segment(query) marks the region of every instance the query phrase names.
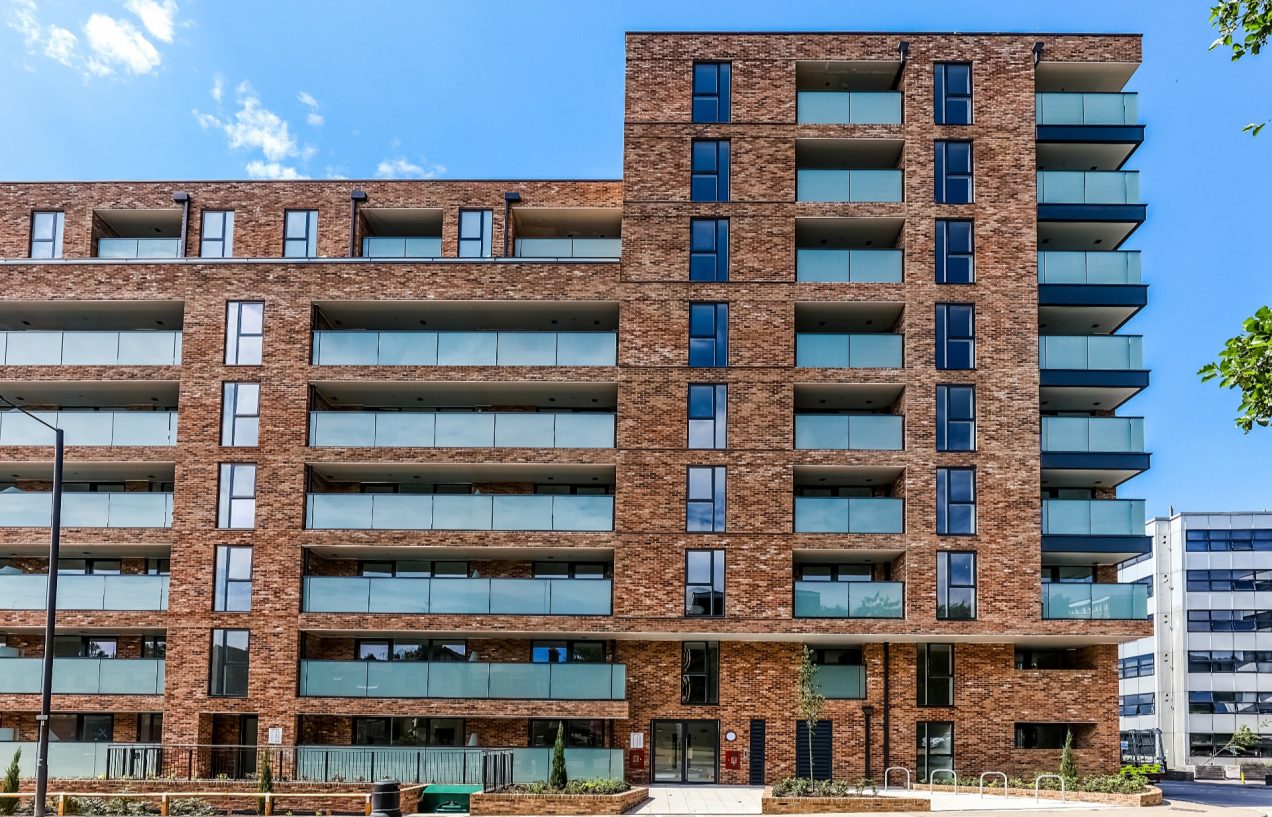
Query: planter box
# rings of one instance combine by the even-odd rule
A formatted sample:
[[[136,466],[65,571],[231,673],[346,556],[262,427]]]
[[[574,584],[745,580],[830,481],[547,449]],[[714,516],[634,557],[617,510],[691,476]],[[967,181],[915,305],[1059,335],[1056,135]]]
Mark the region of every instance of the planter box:
[[[1149,785],[1145,791],[1137,794],[1128,794],[1067,791],[1064,798],[1069,802],[1084,802],[1114,804],[1135,807],[1162,805],[1162,794],[1160,789]],[[1033,799],[1034,795],[1033,789],[1008,788],[1006,792],[1007,796]],[[1042,799],[1061,800],[1061,791],[1054,789],[1041,789],[1039,795]],[[933,790],[937,792],[954,793],[956,788],[947,785],[936,785]],[[986,787],[986,797],[1003,796],[1001,788],[992,788]],[[960,786],[958,792],[976,794],[977,788],[970,786]]]
[[[648,788],[633,788],[628,791],[613,795],[587,794],[574,795],[564,794],[534,794],[518,792],[473,793],[470,798],[470,817],[487,817],[494,815],[620,815],[641,803],[648,797]]]
[[[766,787],[762,797],[762,814],[814,814],[837,813],[892,812],[930,812],[930,801],[925,798],[878,796],[869,795],[836,797],[808,797],[800,796],[774,797],[771,787]]]

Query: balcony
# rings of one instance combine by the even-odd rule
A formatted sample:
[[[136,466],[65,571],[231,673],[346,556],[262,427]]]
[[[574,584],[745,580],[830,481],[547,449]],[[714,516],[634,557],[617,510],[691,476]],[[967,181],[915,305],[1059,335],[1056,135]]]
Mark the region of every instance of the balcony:
[[[1040,331],[1045,334],[1103,334],[1115,332],[1147,304],[1147,286],[1140,282],[1140,254],[1136,251],[1076,252],[1072,251],[1045,251],[1038,254],[1039,282],[1039,317]]]
[[[897,140],[871,139],[796,139],[796,200],[800,202],[885,203],[903,201],[903,171],[898,168],[903,143]]]
[[[1152,538],[1145,535],[1145,501],[1132,499],[1043,499],[1042,504],[1042,550],[1048,560],[1060,563],[1113,563],[1150,551]]]
[[[87,493],[67,492],[63,496],[61,525],[66,528],[169,528],[172,524],[172,494],[164,492],[137,492]],[[0,492],[0,527],[49,527],[51,520],[51,492]]]
[[[867,334],[813,333],[796,333],[796,366],[800,368],[902,368],[902,335],[878,333]]]
[[[880,124],[889,125],[900,124],[902,120],[902,104],[901,93],[894,91],[798,91],[797,96],[797,124]]]
[[[904,417],[888,414],[795,414],[795,449],[850,450],[902,450]]]
[[[1042,421],[1042,456],[1043,484],[1047,487],[1112,487],[1148,469],[1150,456],[1144,451],[1143,419],[1132,417],[1093,417],[1043,416]]]
[[[904,619],[904,583],[875,581],[842,582],[795,581],[794,618],[857,618]]]
[[[93,237],[96,247],[95,257],[113,259],[173,259],[181,256],[182,210],[177,208],[159,209],[101,209],[93,211]]]
[[[827,699],[833,700],[842,699],[859,699],[865,697],[865,667],[858,665],[818,665],[816,678],[822,695]]]
[[[366,258],[387,259],[430,259],[442,257],[441,237],[417,236],[369,236],[363,238],[361,255]]]
[[[573,580],[569,579],[393,578],[307,576],[304,580],[304,611],[315,613],[378,613],[611,616],[612,581],[608,579]]]
[[[833,283],[900,283],[903,277],[903,252],[898,246],[904,221],[892,218],[834,218],[797,218],[796,223],[796,280],[802,282]]]
[[[1101,335],[1042,335],[1040,339],[1040,384],[1043,388],[1044,405],[1049,404],[1048,390],[1060,388],[1078,389],[1096,396],[1094,407],[1111,409],[1148,385],[1149,373],[1143,367],[1141,336]],[[1060,410],[1062,405],[1046,405],[1053,410]]]
[[[427,332],[315,331],[314,336],[314,365],[406,366],[616,366],[616,332]]]
[[[1140,206],[1138,171],[1040,171],[1037,175],[1039,205],[1129,205]]]
[[[537,700],[626,700],[626,666],[621,664],[597,663],[498,663],[399,661],[347,661],[301,660],[300,693],[302,697],[493,699]]]
[[[55,658],[52,685],[52,694],[133,695],[160,695],[164,694],[165,660],[104,658]],[[43,657],[29,658],[0,658],[0,693],[25,694],[40,694]]]
[[[39,365],[62,366],[114,365],[164,366],[177,365],[181,362],[182,333],[170,331],[144,331],[70,331],[60,332],[38,331],[16,331],[0,332],[0,361],[5,365]]]
[[[1108,170],[1040,170],[1037,174],[1039,244],[1049,250],[1089,250],[1093,247],[1116,249],[1146,219],[1146,205],[1140,203],[1138,172],[1131,171]]]
[[[362,257],[377,259],[434,259],[442,256],[443,209],[439,208],[406,208],[373,206],[369,204],[358,208],[357,215]]]
[[[1043,583],[1042,588],[1042,618],[1052,620],[1131,620],[1142,621],[1147,618],[1147,586],[1142,584],[1058,583]]]
[[[1141,257],[1139,251],[1076,252],[1072,251],[1040,251],[1038,255],[1038,279],[1040,285],[1120,287],[1118,286],[1141,286]]]
[[[369,530],[603,531],[613,531],[614,497],[598,495],[472,494],[360,494],[312,493],[307,495],[306,528],[313,529]]]
[[[561,208],[518,205],[512,211],[513,230],[516,237],[513,246],[515,256],[524,259],[559,260],[582,259],[613,261],[621,257],[621,210],[614,208]]]
[[[1138,95],[1134,93],[1072,93],[1051,92],[1036,94],[1036,123],[1040,126],[1132,126],[1138,124]]]
[[[54,432],[36,420],[64,429],[65,446],[172,446],[176,444],[177,413],[168,411],[31,411],[34,419],[16,411],[0,411],[0,446],[41,446],[54,444]]]
[[[344,447],[503,448],[613,448],[615,436],[615,415],[611,413],[588,412],[423,412],[314,411],[310,413],[310,445]]]
[[[400,780],[428,780],[481,783],[484,748],[339,745],[318,744],[298,746],[296,752],[295,777],[300,780],[315,782],[340,782],[352,780],[377,780],[387,775]],[[623,749],[568,747],[564,752],[568,779],[621,779],[624,774],[625,753]],[[551,763],[552,748],[499,749],[512,757],[512,783],[542,782],[547,779]],[[34,748],[23,752],[23,763],[28,755],[34,757]],[[0,744],[0,752],[8,748]]]
[[[516,257],[530,259],[618,259],[621,255],[621,238],[517,238],[514,244],[514,253]]]
[[[1144,140],[1144,126],[1138,123],[1137,95],[1132,93],[1084,93],[1046,92],[1036,94],[1036,131],[1038,167],[1048,169],[1119,169]]]
[[[843,497],[795,496],[794,532],[801,533],[892,534],[902,533],[904,529],[904,500],[890,497]]]
[[[59,610],[124,611],[128,610],[158,611],[167,610],[169,576],[154,575],[58,575],[57,606]],[[0,574],[0,610],[44,610],[46,606],[47,574]]]

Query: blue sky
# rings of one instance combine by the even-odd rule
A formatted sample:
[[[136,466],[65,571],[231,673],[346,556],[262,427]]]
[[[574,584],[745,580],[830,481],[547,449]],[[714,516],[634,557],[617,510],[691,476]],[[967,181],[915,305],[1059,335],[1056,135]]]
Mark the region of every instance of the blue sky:
[[[1150,219],[1126,247],[1143,249],[1151,306],[1122,331],[1143,334],[1154,385],[1121,412],[1145,416],[1154,469],[1125,486],[1122,495],[1147,497],[1151,514],[1179,510],[1252,510],[1272,507],[1272,429],[1244,435],[1232,425],[1237,396],[1198,382],[1194,373],[1258,305],[1272,302],[1272,270],[1266,245],[1272,222],[1272,130],[1255,139],[1239,132],[1245,122],[1272,117],[1272,54],[1234,64],[1222,52],[1211,52],[1206,0],[1067,0],[1063,2],[911,0],[905,3],[643,0],[639,3],[589,2],[248,2],[241,0],[0,0],[0,109],[10,113],[0,136],[0,179],[175,179],[281,177],[617,178],[621,173],[623,32],[627,30],[901,30],[1143,32],[1144,62],[1128,89],[1138,91],[1148,139],[1127,167],[1140,170]]]

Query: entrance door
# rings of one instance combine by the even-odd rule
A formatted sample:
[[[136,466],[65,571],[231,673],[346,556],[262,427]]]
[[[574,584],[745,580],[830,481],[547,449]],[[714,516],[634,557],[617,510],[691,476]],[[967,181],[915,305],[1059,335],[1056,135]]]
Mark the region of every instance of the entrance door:
[[[719,727],[717,721],[689,720],[685,721],[654,721],[651,730],[653,737],[653,756],[652,765],[654,782],[681,783],[715,783],[717,779],[719,744]]]

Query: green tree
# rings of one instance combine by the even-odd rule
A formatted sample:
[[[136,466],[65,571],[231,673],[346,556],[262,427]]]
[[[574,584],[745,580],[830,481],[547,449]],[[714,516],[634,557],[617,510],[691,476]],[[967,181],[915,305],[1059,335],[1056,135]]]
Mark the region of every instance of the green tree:
[[[1233,62],[1243,57],[1258,55],[1272,34],[1272,0],[1220,0],[1211,9],[1210,17],[1211,25],[1218,29],[1219,35],[1210,46],[1212,50],[1221,46],[1231,49]],[[1248,124],[1242,129],[1256,136],[1268,124],[1268,120]]]
[[[1078,773],[1075,754],[1073,748],[1073,736],[1071,730],[1066,730],[1066,735],[1061,754],[1059,770],[1059,775],[1067,780],[1077,780]]]
[[[1204,765],[1208,765],[1221,754],[1230,753],[1234,756],[1242,754],[1259,742],[1259,736],[1249,726],[1243,725],[1236,729],[1231,738],[1224,746],[1214,752]]]
[[[1264,305],[1250,318],[1243,322],[1243,333],[1227,340],[1217,360],[1202,367],[1198,372],[1203,382],[1218,378],[1220,387],[1239,389],[1242,396],[1236,425],[1247,433],[1256,425],[1267,427],[1272,421],[1272,309]]]
[[[565,752],[564,721],[560,721],[558,727],[556,738],[554,743],[548,782],[550,788],[554,790],[560,790],[564,789],[568,781],[565,759]]]
[[[263,794],[272,793],[274,790],[274,782],[270,758],[270,752],[267,750],[261,753],[260,764],[258,768],[258,791]],[[262,797],[258,801],[258,810],[261,815],[266,814],[266,798]]]
[[[798,671],[797,707],[800,719],[807,724],[809,776],[810,781],[814,779],[813,748],[813,737],[816,726],[821,717],[825,701],[818,678],[818,668],[813,659],[813,653],[807,645],[803,645],[801,662]]]
[[[19,762],[21,755],[20,747],[15,752],[5,771],[3,779],[0,783],[0,791],[8,793],[16,793],[19,788]],[[19,804],[18,798],[2,798],[0,802],[0,815],[11,815],[15,813]]]

